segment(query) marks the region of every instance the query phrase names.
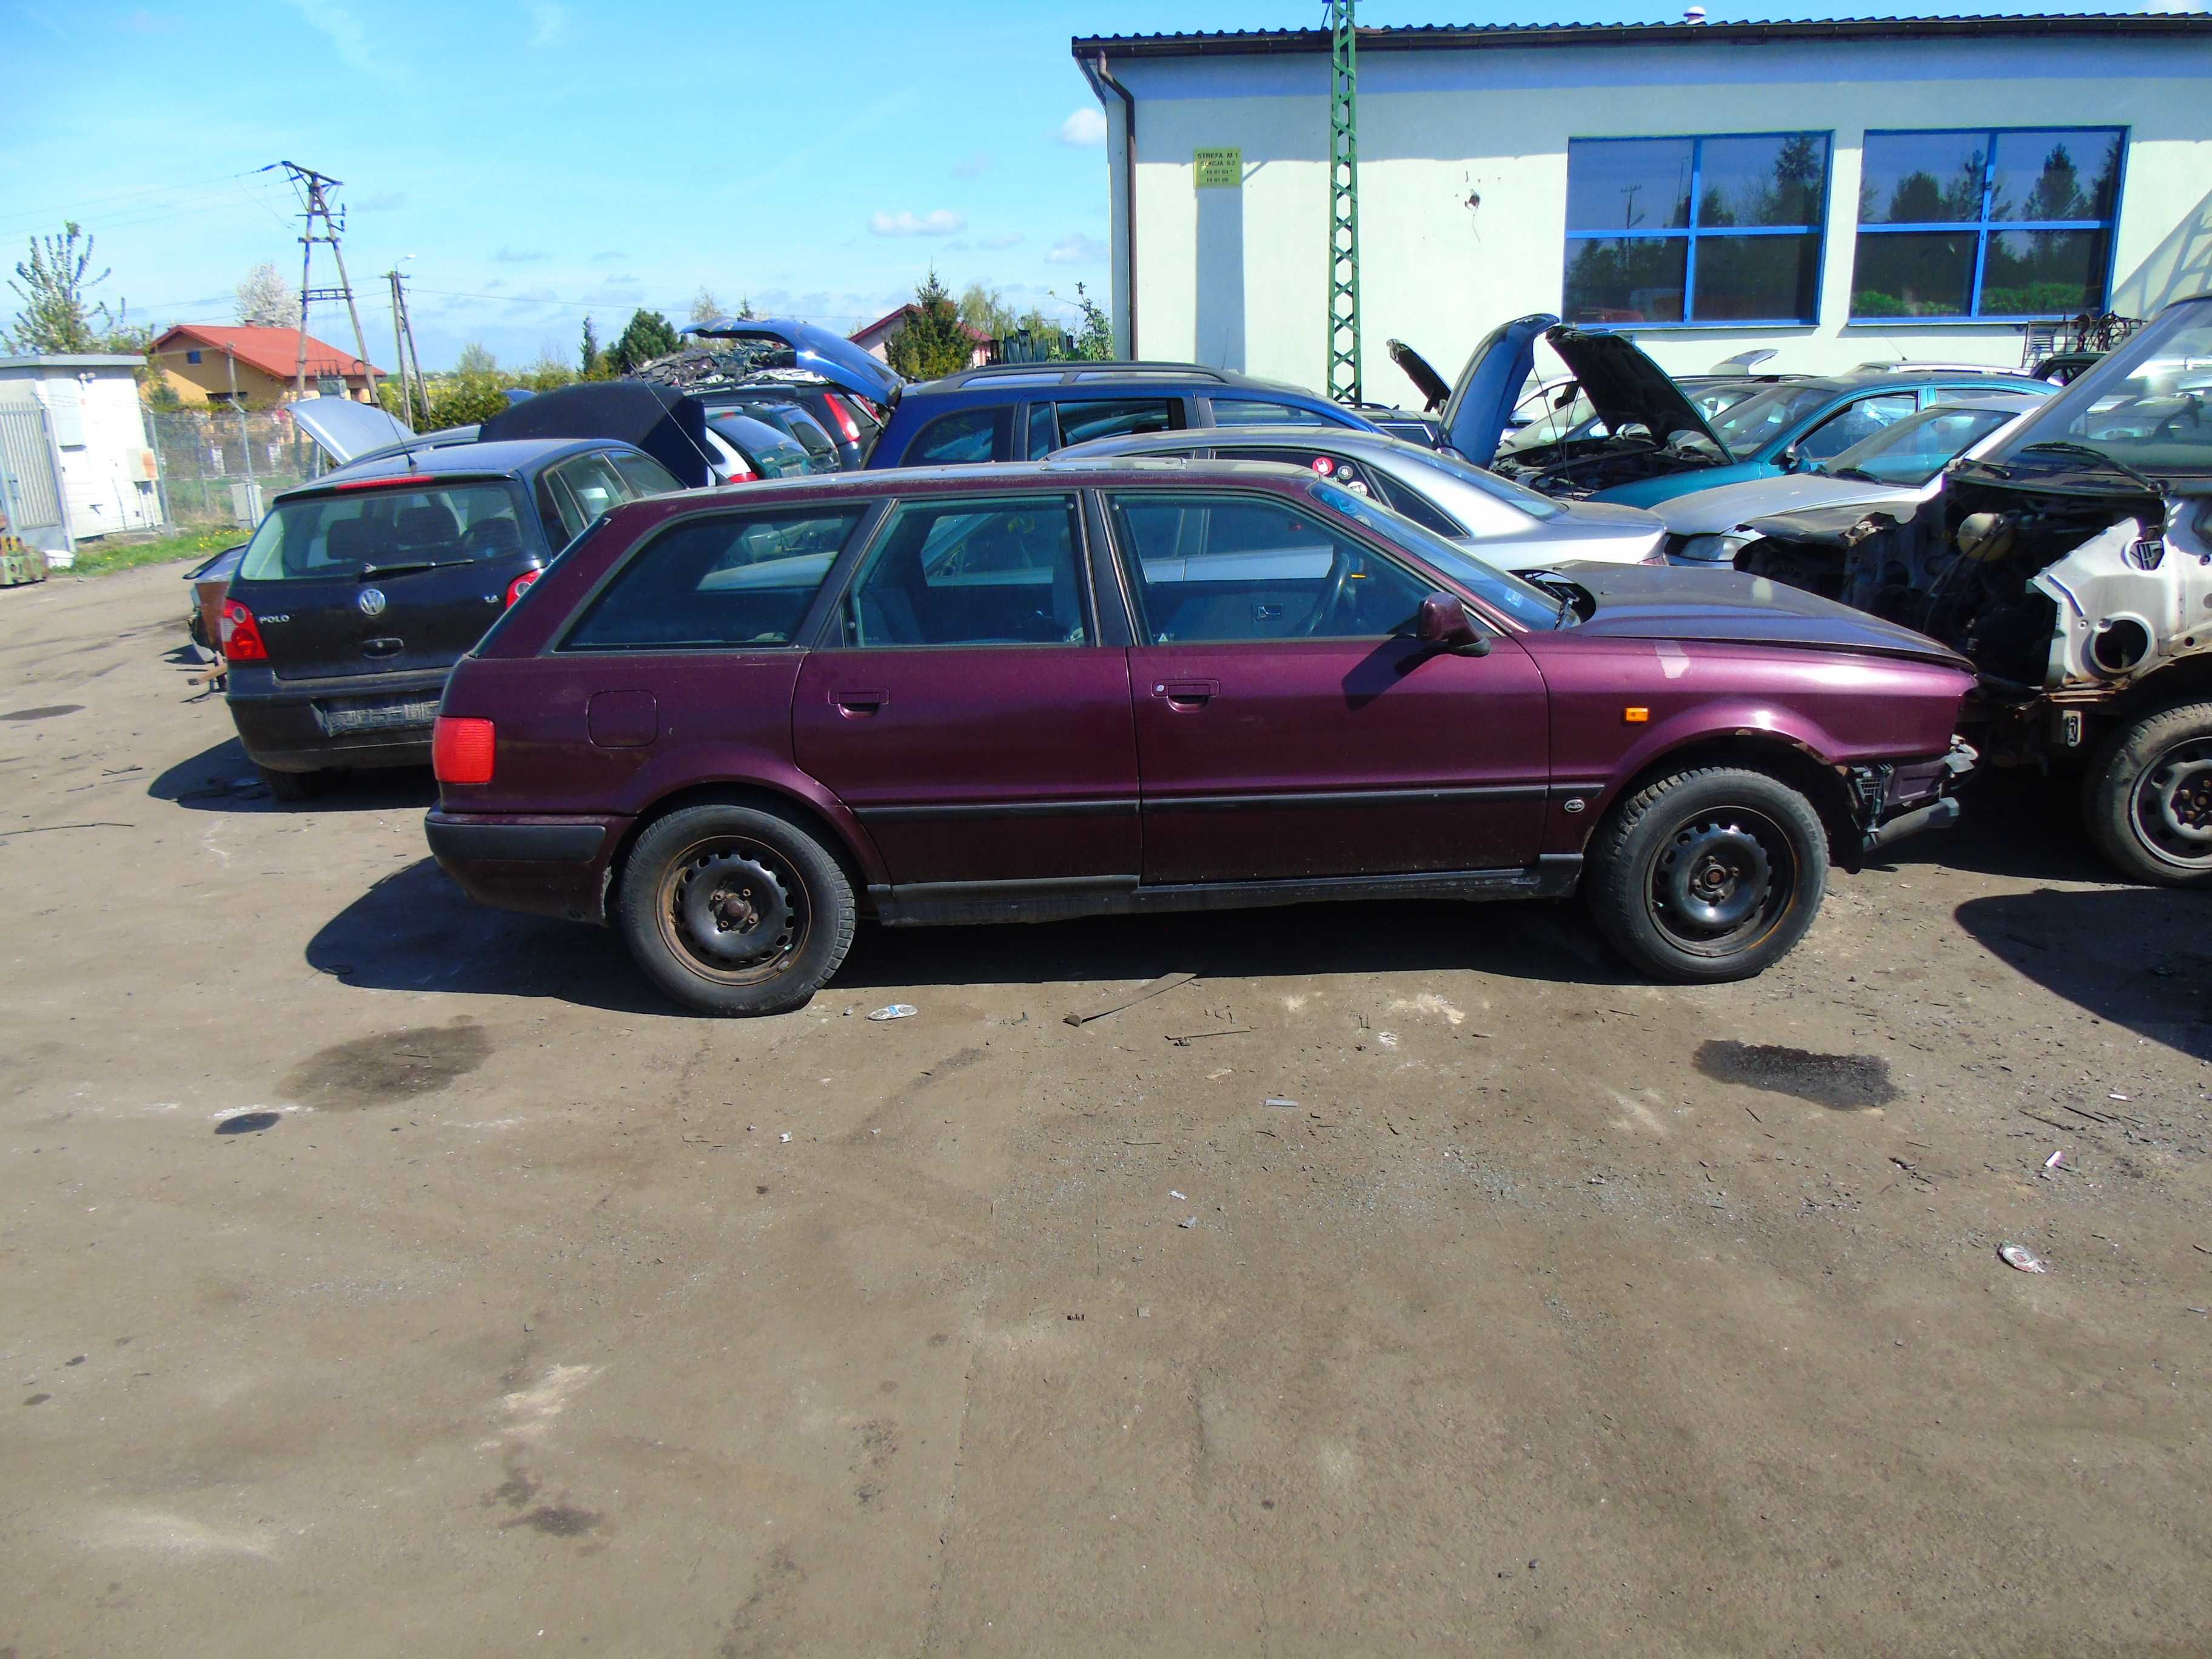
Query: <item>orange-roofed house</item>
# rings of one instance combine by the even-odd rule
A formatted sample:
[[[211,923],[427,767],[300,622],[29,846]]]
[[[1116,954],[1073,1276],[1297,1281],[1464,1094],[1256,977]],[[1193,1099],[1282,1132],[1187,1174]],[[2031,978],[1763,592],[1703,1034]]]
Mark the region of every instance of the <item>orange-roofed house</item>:
[[[222,404],[262,409],[294,398],[300,335],[296,330],[277,327],[187,325],[173,325],[155,340],[149,350],[149,358],[181,400],[188,404]],[[368,402],[370,364],[312,336],[307,336],[307,395],[341,396]],[[382,379],[387,371],[374,368],[374,374]]]

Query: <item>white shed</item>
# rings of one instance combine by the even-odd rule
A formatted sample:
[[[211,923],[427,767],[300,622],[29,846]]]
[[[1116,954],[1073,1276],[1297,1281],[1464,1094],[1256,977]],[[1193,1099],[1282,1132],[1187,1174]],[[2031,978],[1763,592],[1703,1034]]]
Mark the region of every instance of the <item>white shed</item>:
[[[162,522],[155,453],[150,445],[135,375],[144,361],[131,355],[70,355],[0,356],[0,410],[34,404],[43,410],[51,443],[48,462],[57,460],[68,537],[72,543],[121,531],[156,527]],[[16,455],[11,442],[10,459],[19,470],[32,464],[32,455]]]

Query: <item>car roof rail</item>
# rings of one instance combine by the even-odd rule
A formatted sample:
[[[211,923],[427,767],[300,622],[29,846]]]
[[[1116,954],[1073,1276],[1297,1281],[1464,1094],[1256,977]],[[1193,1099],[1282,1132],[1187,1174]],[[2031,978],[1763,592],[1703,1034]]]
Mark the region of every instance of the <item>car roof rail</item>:
[[[991,364],[969,369],[946,378],[950,383],[962,386],[1008,375],[1042,375],[1058,372],[1066,380],[1109,378],[1170,374],[1225,384],[1233,378],[1224,371],[1190,362],[1145,360],[1066,360]]]

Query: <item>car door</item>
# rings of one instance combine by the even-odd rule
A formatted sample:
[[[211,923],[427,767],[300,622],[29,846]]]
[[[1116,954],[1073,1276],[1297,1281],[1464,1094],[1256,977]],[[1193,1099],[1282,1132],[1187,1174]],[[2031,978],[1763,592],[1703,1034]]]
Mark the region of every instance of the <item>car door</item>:
[[[1548,714],[1546,687],[1532,659],[1509,635],[1497,635],[1485,656],[1436,650],[1410,637],[1416,610],[1437,582],[1282,495],[1147,489],[1104,491],[1105,511],[1136,616],[1130,669],[1141,783],[1145,881],[1152,884],[1518,867],[1534,861],[1548,781]]]
[[[1133,884],[1139,871],[1136,759],[1126,652],[1097,645],[1079,496],[1048,492],[909,498],[890,510],[840,600],[832,637],[806,659],[793,711],[798,762],[854,810],[875,841],[895,884],[1059,883],[1085,879]]]

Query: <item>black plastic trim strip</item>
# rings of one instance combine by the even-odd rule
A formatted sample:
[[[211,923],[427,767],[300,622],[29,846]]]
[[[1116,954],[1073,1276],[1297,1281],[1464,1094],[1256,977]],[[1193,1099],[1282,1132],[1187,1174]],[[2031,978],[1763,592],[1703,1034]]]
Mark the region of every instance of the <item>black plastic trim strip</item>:
[[[1534,783],[1398,789],[1287,792],[1145,799],[1146,811],[1165,812],[1328,808],[1340,806],[1397,806],[1478,800],[1504,800],[1546,798],[1553,787],[1547,783]]]
[[[601,824],[530,824],[464,823],[433,814],[425,818],[425,833],[432,853],[442,864],[449,860],[465,862],[492,861],[577,864],[588,863],[598,853],[608,832]]]
[[[1134,797],[1117,799],[855,807],[855,814],[864,823],[993,818],[1042,818],[1135,816],[1139,804]]]

